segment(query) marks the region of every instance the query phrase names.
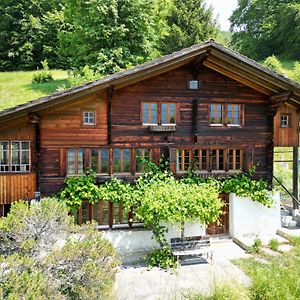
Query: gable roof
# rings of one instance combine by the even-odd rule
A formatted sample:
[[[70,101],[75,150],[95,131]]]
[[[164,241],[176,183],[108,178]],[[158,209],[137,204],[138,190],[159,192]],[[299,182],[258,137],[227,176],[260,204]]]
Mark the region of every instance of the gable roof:
[[[289,79],[226,47],[211,40],[210,41],[181,50],[135,67],[102,78],[88,83],[59,92],[7,109],[0,111],[0,121],[1,123],[8,119],[20,117],[29,113],[38,112],[49,107],[70,101],[89,94],[103,91],[108,88],[112,87],[117,89],[159,74],[166,72],[194,61],[200,56],[206,55],[202,62],[206,66],[216,71],[252,87],[269,96],[274,96],[288,93],[288,99],[295,106],[300,107],[300,84]]]

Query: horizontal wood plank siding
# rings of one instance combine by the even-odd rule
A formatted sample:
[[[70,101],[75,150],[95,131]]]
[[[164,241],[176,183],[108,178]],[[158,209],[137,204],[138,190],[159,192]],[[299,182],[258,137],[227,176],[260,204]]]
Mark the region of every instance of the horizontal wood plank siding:
[[[5,174],[7,175],[0,174],[0,204],[9,204],[16,201],[21,200],[32,199],[34,198],[34,194],[36,190],[36,175],[31,173],[29,174]]]
[[[43,113],[41,120],[41,143],[43,148],[58,146],[81,146],[85,145],[89,146],[94,145],[105,145],[107,142],[107,111],[106,94],[96,95],[97,94],[84,98],[69,105],[63,106],[49,113]],[[83,111],[91,111],[95,112],[95,118],[96,122],[95,126],[83,125]]]
[[[299,120],[296,108],[293,107],[287,104],[282,104],[279,108],[276,115],[274,119],[274,146],[279,147],[298,147],[299,143],[299,128],[298,124]],[[281,128],[281,116],[284,115],[288,115],[289,117],[289,127],[285,128]]]

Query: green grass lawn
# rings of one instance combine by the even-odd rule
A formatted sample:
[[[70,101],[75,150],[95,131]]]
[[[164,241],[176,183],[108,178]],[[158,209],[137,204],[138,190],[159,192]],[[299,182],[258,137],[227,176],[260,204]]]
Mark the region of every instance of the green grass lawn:
[[[52,70],[51,73],[54,79],[55,80],[47,83],[33,84],[31,83],[34,73],[39,71],[30,71],[4,72],[0,72],[0,111],[6,108],[9,108],[17,105],[22,104],[27,102],[52,93],[56,91],[58,87],[68,84],[68,78],[67,71],[57,70]]]

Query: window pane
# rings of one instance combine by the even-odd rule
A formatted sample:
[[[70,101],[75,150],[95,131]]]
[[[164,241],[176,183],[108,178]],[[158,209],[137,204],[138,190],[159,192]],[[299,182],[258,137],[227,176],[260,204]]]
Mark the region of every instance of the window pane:
[[[98,149],[92,149],[91,152],[91,168],[93,172],[99,173],[98,170]]]
[[[170,104],[170,118],[169,123],[172,124],[176,124],[176,106],[173,102],[173,104]]]
[[[0,172],[5,172],[9,171],[9,143],[7,142],[0,142]]]
[[[106,149],[101,149],[101,173],[109,173],[108,162],[108,150]]]
[[[211,104],[210,107],[210,123],[213,124],[222,124],[223,122],[223,105],[221,104]]]
[[[162,124],[167,124],[169,123],[168,116],[168,104],[162,104]]]
[[[123,152],[123,172],[130,172],[131,167],[130,160],[130,149],[124,149]]]
[[[77,157],[78,163],[77,167],[78,169],[78,174],[83,174],[84,172],[84,149],[78,149],[78,159]]]
[[[143,122],[144,124],[148,124],[149,122],[149,105],[148,103],[144,103],[143,106]]]
[[[217,170],[217,150],[212,150],[212,170]]]
[[[151,122],[152,124],[156,124],[158,123],[157,120],[157,104],[155,103],[153,104],[151,104],[152,114],[151,118]]]
[[[12,151],[12,164],[20,164],[20,143],[18,142],[13,142],[11,143]]]
[[[114,163],[113,168],[113,172],[116,173],[121,172],[121,150],[119,149],[114,149],[113,161]]]
[[[177,172],[180,172],[182,169],[182,160],[183,162],[182,157],[182,152],[181,150],[177,150],[177,157],[176,166]]]
[[[219,150],[219,170],[224,170],[224,150]]]
[[[74,174],[75,174],[75,150],[73,149],[68,149],[67,156],[68,168],[67,173],[71,175]]]

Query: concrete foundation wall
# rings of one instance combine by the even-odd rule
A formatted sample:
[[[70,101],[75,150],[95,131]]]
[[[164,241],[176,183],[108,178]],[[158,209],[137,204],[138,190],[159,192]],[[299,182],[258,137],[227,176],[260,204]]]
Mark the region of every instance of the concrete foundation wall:
[[[250,198],[239,197],[231,193],[229,197],[229,233],[231,237],[241,238],[262,237],[267,235],[271,235],[276,234],[277,229],[281,228],[280,209],[280,196],[277,192],[273,197],[274,203],[273,207],[269,208],[257,202],[252,201]]]
[[[132,252],[149,251],[159,248],[158,244],[152,239],[152,231],[142,228],[134,228],[136,229],[112,230],[104,231],[103,234],[104,237],[111,242],[120,253]],[[203,226],[198,222],[194,222],[192,223],[185,223],[184,232],[185,236],[197,236],[205,234],[205,230]],[[173,224],[166,224],[168,231],[167,238],[170,243],[170,238],[180,237],[181,233],[179,224],[171,225]]]

